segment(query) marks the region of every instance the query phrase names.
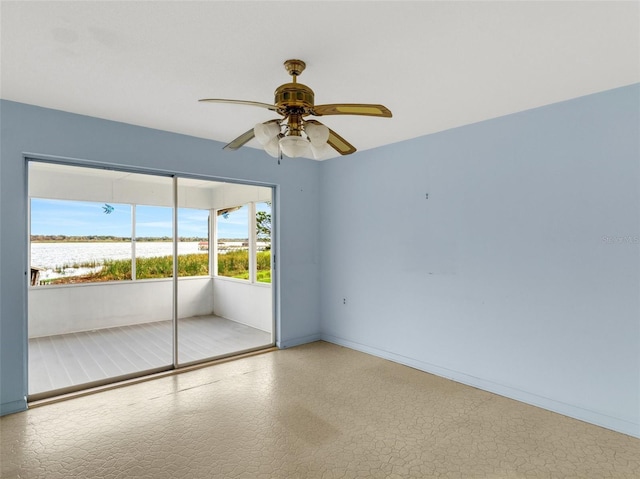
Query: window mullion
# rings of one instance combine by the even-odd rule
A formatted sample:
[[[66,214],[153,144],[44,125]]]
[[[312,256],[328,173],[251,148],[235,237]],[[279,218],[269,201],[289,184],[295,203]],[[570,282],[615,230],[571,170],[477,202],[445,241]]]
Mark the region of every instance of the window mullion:
[[[249,223],[248,242],[249,252],[248,250],[249,258],[249,281],[253,283],[257,282],[257,234],[256,207],[255,202],[251,202],[248,204],[249,214]]]
[[[131,205],[132,210],[131,219],[132,223],[131,230],[131,280],[134,281],[136,280],[136,203]]]
[[[211,276],[218,276],[218,223],[217,225],[218,210],[212,209],[210,212],[210,218],[213,218],[210,221],[210,238],[211,238],[209,246],[208,245],[211,264],[210,265]]]

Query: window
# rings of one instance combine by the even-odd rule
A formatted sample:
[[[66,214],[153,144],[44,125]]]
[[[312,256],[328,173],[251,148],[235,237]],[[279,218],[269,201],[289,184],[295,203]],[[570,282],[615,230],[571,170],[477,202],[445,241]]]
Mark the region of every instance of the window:
[[[134,279],[144,279],[169,278],[173,276],[173,242],[172,208],[168,207],[144,205],[135,205],[135,234],[136,240],[134,244],[135,270]]]
[[[217,211],[217,221],[216,225],[217,237],[217,274],[220,276],[249,280],[249,209],[248,205],[240,206],[222,209]]]
[[[263,202],[255,204],[256,214],[256,282],[271,283],[271,202]]]
[[[31,284],[66,284],[84,282],[99,282],[115,280],[130,280],[132,276],[132,245],[131,238],[132,210],[129,204],[105,203],[39,198],[31,198],[30,206],[31,222],[31,261],[32,269],[38,271],[37,280],[33,280]]]
[[[217,246],[217,275],[232,278],[245,280],[255,283],[271,283],[271,202],[251,202],[244,205],[221,209],[217,211],[216,218]]]
[[[31,260],[33,285],[60,284],[168,278],[173,277],[173,208],[168,206],[93,202],[38,198],[31,198]],[[180,277],[209,275],[208,227],[209,219],[209,210],[191,208],[178,208],[178,271]]]
[[[201,276],[209,276],[209,210],[196,209],[192,208],[178,208],[178,277]]]

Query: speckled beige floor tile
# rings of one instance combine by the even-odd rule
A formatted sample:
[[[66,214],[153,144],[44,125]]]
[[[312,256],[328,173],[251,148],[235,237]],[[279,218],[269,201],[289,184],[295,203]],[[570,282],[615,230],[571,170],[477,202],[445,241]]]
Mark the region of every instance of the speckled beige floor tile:
[[[513,401],[358,352],[321,342],[282,351],[277,351],[38,408],[1,418],[1,477],[6,478],[328,478],[372,477],[377,478],[640,478],[640,440]]]

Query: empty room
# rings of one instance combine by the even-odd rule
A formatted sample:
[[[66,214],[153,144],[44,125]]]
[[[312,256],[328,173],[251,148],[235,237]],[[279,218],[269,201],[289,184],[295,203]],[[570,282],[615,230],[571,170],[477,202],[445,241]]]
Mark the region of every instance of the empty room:
[[[0,1],[0,476],[9,478],[56,477],[272,477],[631,478],[640,477],[640,2],[452,1],[164,1]]]

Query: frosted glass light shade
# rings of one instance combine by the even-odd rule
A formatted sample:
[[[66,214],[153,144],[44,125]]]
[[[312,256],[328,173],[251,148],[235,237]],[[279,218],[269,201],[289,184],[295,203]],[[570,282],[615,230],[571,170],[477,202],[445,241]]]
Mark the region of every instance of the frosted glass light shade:
[[[312,145],[316,147],[320,147],[327,142],[330,133],[329,129],[325,126],[307,122],[305,125],[305,131]]]
[[[316,146],[311,143],[311,148],[313,159],[319,160],[323,160],[328,158],[336,151],[327,143],[325,143],[320,146]]]
[[[281,138],[279,142],[282,151],[287,157],[294,158],[309,155],[309,147],[310,145],[308,140],[302,137],[293,135]]]
[[[280,131],[280,126],[276,123],[260,123],[255,125],[254,129],[254,133],[256,138],[261,145],[265,146],[271,141],[279,135]]]
[[[264,145],[263,145],[266,152],[271,156],[275,158],[279,157],[280,153],[280,151],[279,142],[277,137],[275,137],[270,141]]]

